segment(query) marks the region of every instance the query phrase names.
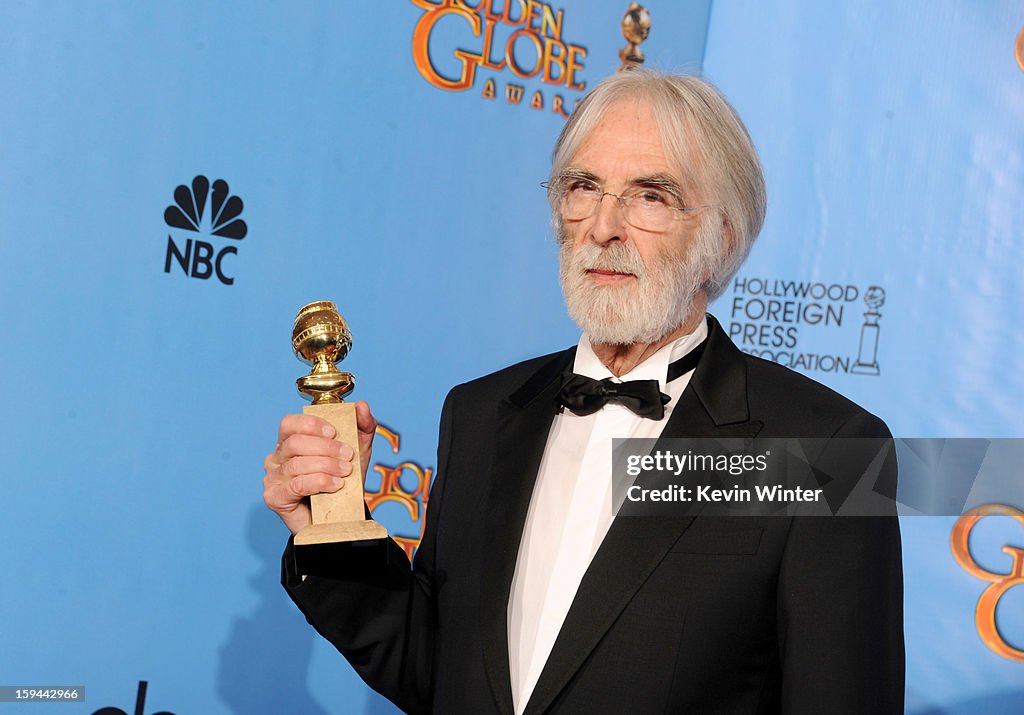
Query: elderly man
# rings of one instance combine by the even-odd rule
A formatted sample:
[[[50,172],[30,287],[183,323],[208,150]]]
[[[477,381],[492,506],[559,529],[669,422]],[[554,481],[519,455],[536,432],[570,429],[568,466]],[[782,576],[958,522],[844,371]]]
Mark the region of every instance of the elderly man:
[[[713,87],[696,78],[637,71],[617,74],[598,85],[570,117],[555,147],[548,192],[561,251],[561,279],[569,312],[584,332],[577,347],[507,368],[451,390],[442,415],[437,469],[424,538],[411,570],[401,549],[392,543],[389,566],[370,571],[339,568],[336,579],[297,574],[289,545],[284,558],[284,586],[311,623],[342,652],[370,685],[407,711],[451,713],[632,712],[753,713],[882,713],[903,711],[902,576],[896,518],[813,518],[613,517],[610,448],[612,437],[798,437],[887,436],[884,424],[844,398],[802,376],[740,352],[705,309],[722,291],[748,252],[765,214],[765,191],[757,155],[739,118]],[[367,406],[358,404],[360,445],[339,446],[326,423],[298,414],[282,419],[278,447],[266,459],[265,500],[294,534],[311,520],[305,496],[336,489],[351,473],[352,446],[360,449],[366,466],[375,425]]]

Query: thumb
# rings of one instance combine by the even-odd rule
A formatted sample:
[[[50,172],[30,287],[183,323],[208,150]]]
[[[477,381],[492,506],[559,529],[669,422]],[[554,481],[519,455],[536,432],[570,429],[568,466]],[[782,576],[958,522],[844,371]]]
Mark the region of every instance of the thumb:
[[[376,429],[377,423],[371,412],[368,404],[364,401],[360,401],[355,404],[356,414],[356,423],[358,435],[359,448],[364,470],[366,469],[369,458]]]
[[[355,404],[357,429],[361,440],[365,434],[372,438],[375,432],[377,426],[377,422],[371,412],[368,403],[364,401],[360,401]]]

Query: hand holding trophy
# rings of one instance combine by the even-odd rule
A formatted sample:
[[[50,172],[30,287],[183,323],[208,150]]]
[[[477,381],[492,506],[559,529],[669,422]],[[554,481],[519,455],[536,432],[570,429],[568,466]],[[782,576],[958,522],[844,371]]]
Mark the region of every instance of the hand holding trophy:
[[[300,574],[334,574],[345,561],[371,559],[385,561],[387,533],[384,527],[366,516],[358,440],[355,405],[341,399],[354,389],[355,379],[350,373],[339,372],[335,364],[347,356],[352,344],[351,334],[343,318],[338,313],[334,301],[317,301],[304,306],[295,319],[292,335],[292,346],[297,356],[312,365],[311,373],[296,380],[298,390],[312,399],[312,404],[303,408],[303,412],[324,419],[336,429],[335,439],[353,447],[353,478],[346,479],[342,488],[335,492],[310,495],[312,524],[300,530],[294,537],[296,564]],[[383,554],[374,557],[378,550]]]

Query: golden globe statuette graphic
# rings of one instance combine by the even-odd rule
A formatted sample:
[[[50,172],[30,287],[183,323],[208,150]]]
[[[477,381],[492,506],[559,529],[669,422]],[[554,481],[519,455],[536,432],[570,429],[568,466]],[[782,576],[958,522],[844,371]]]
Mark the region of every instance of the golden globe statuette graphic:
[[[387,532],[384,527],[366,516],[355,407],[341,399],[354,389],[355,379],[350,373],[339,372],[335,364],[347,356],[352,344],[351,333],[333,301],[317,301],[302,307],[295,320],[292,335],[292,346],[297,356],[312,365],[312,372],[296,380],[298,390],[312,399],[312,404],[304,407],[302,411],[328,421],[336,430],[335,439],[350,445],[354,451],[352,474],[337,492],[311,495],[312,523],[294,536],[296,564],[301,574],[335,573],[348,562],[367,558],[385,560]]]
[[[621,27],[622,33],[628,44],[619,51],[619,57],[622,63],[618,71],[633,69],[644,63],[645,57],[639,46],[649,36],[651,25],[651,18],[648,10],[637,2],[632,2],[623,17]]]
[[[880,370],[877,358],[878,344],[880,329],[878,322],[882,315],[877,310],[885,303],[885,290],[878,286],[870,286],[866,292],[864,299],[868,309],[864,314],[865,321],[862,327],[858,356],[855,364],[851,369],[852,374],[879,375]]]

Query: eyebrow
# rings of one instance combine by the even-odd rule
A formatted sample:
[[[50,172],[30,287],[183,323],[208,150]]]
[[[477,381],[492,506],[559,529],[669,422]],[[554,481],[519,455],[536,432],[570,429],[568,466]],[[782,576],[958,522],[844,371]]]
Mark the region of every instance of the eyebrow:
[[[588,180],[598,184],[602,183],[601,182],[600,178],[596,175],[589,171],[578,167],[569,167],[559,174],[558,180],[562,181],[574,179],[579,179]]]
[[[655,174],[639,177],[630,181],[631,185],[645,187],[661,189],[671,194],[682,203],[683,195],[682,187],[672,176],[662,173]]]

